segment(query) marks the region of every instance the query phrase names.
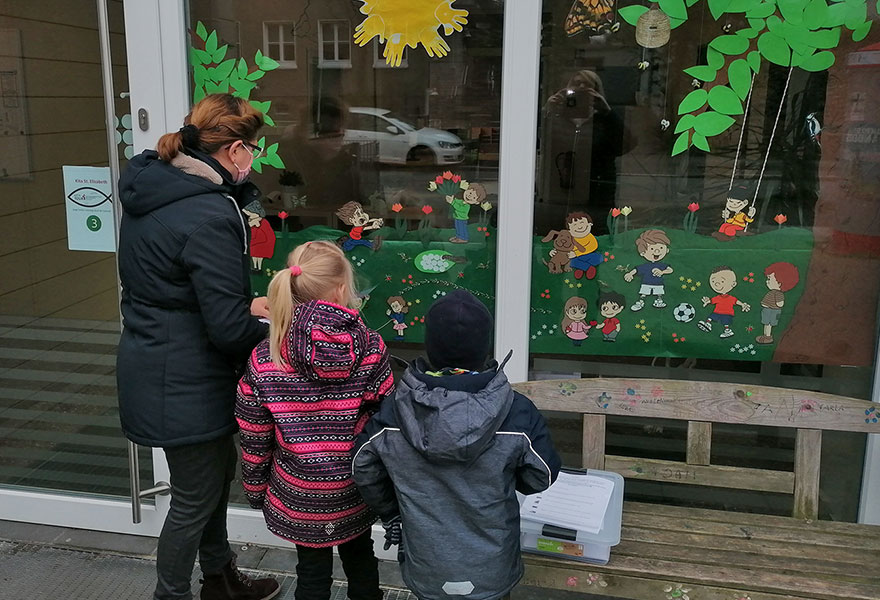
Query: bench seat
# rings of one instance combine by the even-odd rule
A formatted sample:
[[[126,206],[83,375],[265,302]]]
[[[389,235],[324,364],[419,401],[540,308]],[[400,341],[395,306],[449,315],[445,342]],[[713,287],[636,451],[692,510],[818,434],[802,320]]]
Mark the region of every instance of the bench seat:
[[[525,553],[526,574],[522,584],[612,597],[666,600],[781,600],[785,599],[880,600],[880,526],[872,526],[650,504],[625,503],[621,543],[613,548],[609,564],[601,566]]]

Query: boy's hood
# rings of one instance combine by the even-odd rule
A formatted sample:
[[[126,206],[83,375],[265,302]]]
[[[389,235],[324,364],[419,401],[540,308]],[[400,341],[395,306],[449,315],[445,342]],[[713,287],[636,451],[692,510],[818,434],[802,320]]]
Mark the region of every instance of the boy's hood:
[[[427,374],[425,361],[417,360],[407,370],[398,384],[394,406],[402,432],[411,445],[433,462],[469,462],[478,456],[493,440],[498,428],[508,414],[515,396],[501,367],[496,362],[480,374],[450,375],[438,377]]]
[[[295,310],[293,322],[287,336],[286,344],[281,348],[282,358],[300,374],[314,381],[342,381],[348,379],[360,365],[369,340],[369,331],[363,323],[358,312],[332,303],[321,301],[312,301],[298,306]]]

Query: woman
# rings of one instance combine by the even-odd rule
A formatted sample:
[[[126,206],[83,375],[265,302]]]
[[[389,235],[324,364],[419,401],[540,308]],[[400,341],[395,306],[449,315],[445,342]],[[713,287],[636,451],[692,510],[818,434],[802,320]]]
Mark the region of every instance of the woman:
[[[247,102],[229,95],[209,95],[195,106],[180,131],[162,136],[155,151],[146,151],[133,159],[120,180],[123,214],[119,252],[124,328],[118,352],[117,369],[121,424],[126,437],[141,445],[164,448],[171,475],[171,506],[159,540],[155,600],[191,599],[190,582],[197,551],[204,576],[201,599],[266,600],[279,594],[279,584],[272,579],[251,580],[236,568],[234,555],[227,540],[226,508],[237,457],[233,436],[237,429],[233,414],[238,376],[251,351],[268,333],[257,317],[269,315],[265,297],[252,300],[249,279],[249,229],[240,209],[259,197],[259,191],[247,181],[252,162],[261,150],[254,144],[264,117]]]

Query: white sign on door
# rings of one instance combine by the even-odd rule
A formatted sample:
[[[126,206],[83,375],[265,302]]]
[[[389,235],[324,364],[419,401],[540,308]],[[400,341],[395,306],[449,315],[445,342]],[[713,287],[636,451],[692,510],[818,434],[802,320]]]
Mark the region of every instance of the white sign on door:
[[[70,250],[83,251],[116,252],[116,242],[110,167],[63,166],[63,173],[68,235],[68,246]]]

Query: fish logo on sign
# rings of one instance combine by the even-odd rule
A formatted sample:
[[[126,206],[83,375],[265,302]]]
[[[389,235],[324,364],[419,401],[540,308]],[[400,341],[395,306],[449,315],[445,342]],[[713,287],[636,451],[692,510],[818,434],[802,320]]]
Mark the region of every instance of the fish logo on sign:
[[[72,191],[67,197],[73,203],[85,208],[94,208],[111,201],[111,196],[98,189],[91,187],[81,187]]]

